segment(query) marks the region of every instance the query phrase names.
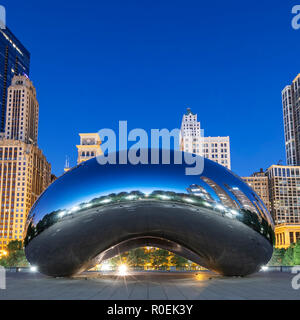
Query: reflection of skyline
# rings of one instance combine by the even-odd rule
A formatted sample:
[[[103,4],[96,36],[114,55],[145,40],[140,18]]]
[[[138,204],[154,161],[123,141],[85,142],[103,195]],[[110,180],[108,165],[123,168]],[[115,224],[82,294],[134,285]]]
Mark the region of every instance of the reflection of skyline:
[[[108,192],[111,193],[118,194],[123,192],[130,193],[134,191],[138,190],[147,195],[148,194],[150,194],[154,191],[152,190],[157,190],[159,189],[158,185],[156,188],[155,186],[152,188],[134,188],[132,187],[131,189],[127,188],[126,190],[120,188],[118,189],[113,189]],[[68,207],[64,208],[66,209],[70,209],[75,206],[77,206],[83,203],[86,203],[100,196],[105,196],[105,194],[103,193],[99,195],[100,194],[96,192],[96,193],[90,195],[85,198],[81,198],[80,200],[76,200],[72,203],[69,203]],[[181,190],[177,189],[172,189],[164,190],[167,192],[181,192]]]
[[[219,204],[221,202],[207,201],[207,195],[202,194],[198,195],[192,192],[186,193],[178,193],[171,191],[159,190],[155,190],[149,194],[145,193],[140,190],[134,190],[129,192],[112,193],[93,198],[88,202],[83,202],[69,209],[64,208],[48,213],[38,222],[34,221],[29,222],[25,241],[26,245],[35,237],[45,230],[49,228],[56,223],[83,216],[90,213],[97,214],[100,212],[105,215],[107,208],[121,208],[125,205],[129,205],[147,206],[151,203],[162,203],[158,206],[164,206],[174,207],[174,205],[194,206],[200,208],[206,212],[208,211],[212,214],[215,214],[242,222],[261,234],[268,238],[269,242],[273,242],[273,236],[272,227],[265,219],[261,218],[254,212],[250,210],[242,208],[236,210]],[[186,189],[192,190],[197,185],[193,185]]]
[[[162,190],[171,192],[188,194],[190,186],[197,185],[201,190],[206,192],[207,200],[217,202],[225,195],[220,194],[219,190],[229,190],[225,186],[224,181],[231,188],[241,188],[246,197],[251,199],[250,203],[255,201],[252,190],[242,181],[238,179],[229,171],[217,164],[207,159],[204,160],[205,164],[203,173],[199,176],[189,176],[185,175],[185,165],[176,165],[172,164],[168,165],[129,165],[99,165],[96,159],[91,159],[67,173],[53,183],[44,193],[37,202],[32,210],[31,215],[35,214],[35,220],[39,220],[46,214],[62,209],[67,210],[98,197],[105,196],[111,193],[132,192],[138,190],[148,195],[155,190]],[[230,191],[226,198],[227,202],[221,201],[226,206],[233,208],[237,206],[228,205],[236,202],[234,195]],[[213,185],[218,186],[218,188],[213,188]]]

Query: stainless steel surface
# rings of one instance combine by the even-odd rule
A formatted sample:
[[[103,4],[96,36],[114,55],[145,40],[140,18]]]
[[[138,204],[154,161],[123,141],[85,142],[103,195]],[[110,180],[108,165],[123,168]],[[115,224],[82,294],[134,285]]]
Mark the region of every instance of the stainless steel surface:
[[[274,237],[272,218],[262,202],[252,189],[237,176],[222,166],[204,158],[204,172],[199,176],[185,175],[186,164],[172,164],[173,154],[171,152],[171,164],[100,165],[95,158],[85,162],[65,174],[57,180],[42,194],[33,207],[28,217],[26,230],[25,247],[26,255],[31,264],[37,265],[41,272],[54,276],[68,276],[83,271],[99,262],[132,248],[146,245],[160,247],[179,254],[208,268],[225,275],[246,275],[256,271],[269,260],[272,254]]]

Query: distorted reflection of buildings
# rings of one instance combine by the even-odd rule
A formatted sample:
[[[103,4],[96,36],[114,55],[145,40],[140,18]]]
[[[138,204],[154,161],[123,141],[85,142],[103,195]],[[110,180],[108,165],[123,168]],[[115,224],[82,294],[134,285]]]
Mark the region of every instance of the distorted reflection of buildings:
[[[89,201],[81,203],[67,210],[65,209],[58,209],[44,216],[44,218],[35,225],[31,222],[28,226],[27,237],[25,240],[25,244],[58,221],[75,217],[78,214],[87,210],[95,210],[98,212],[108,206],[130,203],[137,201],[163,201],[177,203],[187,205],[187,204],[204,208],[209,208],[211,212],[232,219],[237,219],[268,238],[271,243],[274,241],[273,232],[270,221],[264,213],[260,216],[258,216],[254,207],[247,208],[242,204],[236,204],[233,210],[232,203],[224,201],[221,197],[223,196],[223,192],[217,193],[218,199],[213,199],[212,195],[207,196],[203,191],[200,196],[198,192],[191,192],[197,189],[194,184],[187,188],[189,193],[177,193],[172,191],[156,190],[149,194],[146,194],[141,191],[137,190],[129,192],[111,193],[107,195],[96,197]],[[222,188],[216,188],[217,192]],[[226,202],[230,206],[225,206]]]
[[[234,209],[238,208],[237,204],[236,203],[228,194],[223,188],[214,181],[207,177],[201,177],[201,179],[211,187],[215,192],[218,196],[222,204],[226,207]]]

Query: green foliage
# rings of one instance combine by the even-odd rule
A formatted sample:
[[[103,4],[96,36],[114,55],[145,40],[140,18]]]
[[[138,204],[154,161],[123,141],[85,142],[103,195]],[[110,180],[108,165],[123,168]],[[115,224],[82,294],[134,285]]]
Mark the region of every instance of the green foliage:
[[[146,251],[145,248],[137,248],[110,259],[110,262],[114,268],[117,268],[119,264],[125,263],[131,267],[138,268],[143,268],[147,265],[154,269],[162,268],[163,269],[167,269],[170,264],[175,266],[179,268],[185,266],[188,262],[188,260],[180,256],[174,255],[174,254],[162,249],[151,249]]]
[[[293,266],[294,264],[294,245],[291,245],[285,252],[283,259],[283,265],[286,266]]]
[[[22,241],[16,240],[14,240],[8,243],[10,244],[7,245],[7,249],[9,253],[12,253],[23,249]]]
[[[291,244],[289,248],[286,249],[282,249],[274,248],[273,256],[268,264],[270,266],[293,266],[300,265],[300,240],[298,240],[296,244]]]
[[[124,253],[121,253],[123,254],[114,257],[109,260],[112,266],[115,268],[126,261],[127,260],[128,252]]]
[[[27,262],[23,248],[22,241],[14,240],[9,243],[7,247],[8,255],[0,259],[0,265],[4,266],[5,267],[24,267],[29,266],[28,262]]]
[[[286,249],[282,249],[274,248],[273,254],[271,259],[268,265],[273,266],[281,266],[283,265],[283,261]]]
[[[300,265],[300,240],[298,240],[294,248],[294,265]]]
[[[157,269],[160,267],[167,267],[168,263],[169,252],[165,250],[161,249],[157,249],[159,250],[154,250],[151,255],[152,260],[152,264],[155,269]]]
[[[138,248],[136,249],[130,250],[128,254],[128,258],[127,261],[130,266],[137,267],[141,267],[150,262],[150,255],[146,253],[144,249],[142,248]]]
[[[171,259],[171,263],[175,265],[175,266],[181,268],[179,267],[184,267],[188,262],[188,260],[180,256],[176,255],[174,255]]]

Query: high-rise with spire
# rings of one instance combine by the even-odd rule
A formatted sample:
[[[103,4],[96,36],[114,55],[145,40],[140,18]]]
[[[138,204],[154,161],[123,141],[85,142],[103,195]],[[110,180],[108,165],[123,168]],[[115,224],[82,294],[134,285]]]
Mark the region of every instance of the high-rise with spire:
[[[5,132],[5,139],[18,140],[28,143],[37,144],[38,128],[39,105],[37,101],[35,88],[27,76],[13,76],[12,83],[8,90],[7,110]]]

